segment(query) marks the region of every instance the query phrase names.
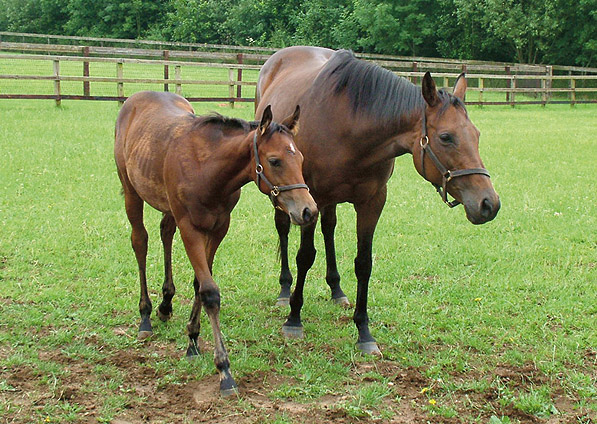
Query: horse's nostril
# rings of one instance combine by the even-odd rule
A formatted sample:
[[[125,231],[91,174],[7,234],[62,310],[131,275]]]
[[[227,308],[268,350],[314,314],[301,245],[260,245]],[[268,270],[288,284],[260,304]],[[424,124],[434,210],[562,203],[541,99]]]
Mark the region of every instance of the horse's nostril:
[[[311,219],[313,215],[312,216],[312,212],[307,206],[303,211],[302,217],[304,222],[309,222]]]
[[[492,215],[493,207],[492,201],[487,198],[482,201],[481,206],[481,214],[486,218]]]

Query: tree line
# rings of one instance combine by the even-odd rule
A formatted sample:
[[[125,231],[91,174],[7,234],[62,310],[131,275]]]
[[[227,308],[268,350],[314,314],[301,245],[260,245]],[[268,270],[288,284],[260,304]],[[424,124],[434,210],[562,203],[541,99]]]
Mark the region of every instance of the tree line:
[[[351,49],[358,52],[529,63],[544,63],[596,67],[597,63],[597,0],[0,0],[0,30],[7,31],[100,37],[151,39],[155,40],[280,47],[302,44]]]

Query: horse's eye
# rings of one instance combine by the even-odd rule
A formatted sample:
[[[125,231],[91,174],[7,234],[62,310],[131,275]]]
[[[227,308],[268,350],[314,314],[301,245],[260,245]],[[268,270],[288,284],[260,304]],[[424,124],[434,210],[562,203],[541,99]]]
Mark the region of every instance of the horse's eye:
[[[276,158],[272,158],[268,160],[269,164],[273,167],[280,167],[281,165],[281,160]]]
[[[441,134],[439,137],[441,141],[441,142],[446,143],[453,143],[453,139],[451,135],[447,133],[443,133],[445,134]]]

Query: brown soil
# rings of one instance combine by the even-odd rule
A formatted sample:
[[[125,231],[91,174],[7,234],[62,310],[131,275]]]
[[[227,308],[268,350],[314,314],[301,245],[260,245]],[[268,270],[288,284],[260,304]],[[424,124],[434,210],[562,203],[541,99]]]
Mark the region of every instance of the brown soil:
[[[269,394],[284,384],[292,384],[292,379],[274,373],[257,372],[237,379],[241,400],[220,398],[218,390],[218,378],[215,374],[199,381],[159,386],[157,371],[148,364],[153,360],[152,354],[177,356],[181,354],[165,343],[148,343],[143,350],[133,348],[116,352],[100,362],[101,365],[118,369],[125,380],[118,390],[127,395],[128,403],[112,422],[116,424],[178,422],[237,424],[273,422],[277,417],[284,416],[293,423],[400,423],[404,424],[435,423],[467,423],[472,420],[487,424],[492,415],[509,417],[512,423],[539,423],[556,424],[597,422],[594,412],[578,410],[576,399],[569,399],[563,389],[557,389],[552,401],[560,413],[548,419],[540,419],[509,406],[501,406],[497,392],[492,389],[481,392],[466,390],[451,392],[450,406],[458,411],[458,416],[449,418],[434,413],[428,401],[438,395],[433,388],[439,384],[425,377],[424,371],[414,368],[402,368],[394,362],[385,360],[353,364],[354,385],[366,385],[373,381],[372,370],[388,378],[391,395],[385,397],[378,410],[387,412],[383,416],[373,411],[370,416],[354,417],[343,406],[349,399],[341,395],[327,395],[306,404],[290,400],[273,399]],[[53,393],[48,393],[47,376],[27,366],[0,369],[0,380],[5,380],[8,386],[0,391],[0,405],[12,405],[0,414],[0,421],[8,423],[40,422],[40,417],[47,422],[55,422],[54,418],[43,413],[45,408],[62,404],[81,405],[78,422],[96,422],[102,415],[103,402],[110,391],[95,393],[87,389],[90,381],[97,381],[98,375],[89,362],[71,359],[58,351],[40,353],[40,359],[60,364],[69,371],[68,380],[61,382]],[[528,389],[548,382],[548,378],[531,366],[519,367],[500,365],[489,375],[465,374],[454,376],[454,381],[466,381],[482,379],[497,380],[516,391]],[[428,392],[421,393],[422,388],[429,388]],[[95,343],[92,336],[87,342]]]

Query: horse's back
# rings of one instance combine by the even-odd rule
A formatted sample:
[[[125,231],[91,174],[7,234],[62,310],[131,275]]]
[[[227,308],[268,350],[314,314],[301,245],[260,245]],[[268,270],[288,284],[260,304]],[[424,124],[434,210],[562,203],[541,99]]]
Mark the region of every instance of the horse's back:
[[[273,108],[274,118],[280,120],[292,113],[302,97],[311,86],[313,81],[332,55],[334,50],[319,47],[303,46],[294,46],[279,50],[267,60],[260,71],[256,93],[256,117],[260,116],[267,105],[271,104]]]
[[[191,124],[194,111],[191,105],[184,98],[171,93],[149,92],[140,92],[129,97],[122,107],[116,122],[114,151],[116,163],[123,182],[133,188],[141,198],[155,208],[164,212],[168,211],[168,203],[164,185],[164,160],[172,141],[188,130]]]

